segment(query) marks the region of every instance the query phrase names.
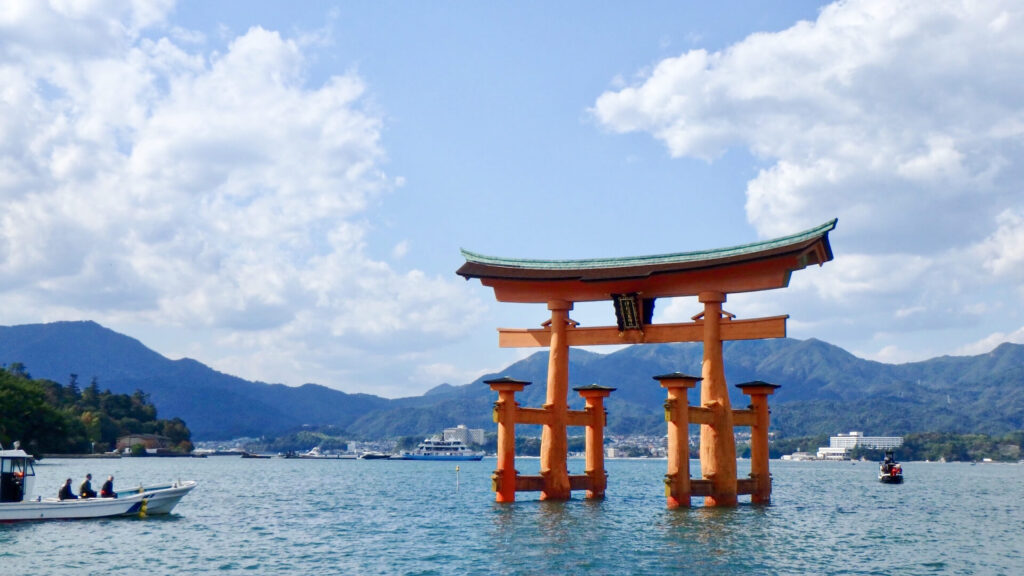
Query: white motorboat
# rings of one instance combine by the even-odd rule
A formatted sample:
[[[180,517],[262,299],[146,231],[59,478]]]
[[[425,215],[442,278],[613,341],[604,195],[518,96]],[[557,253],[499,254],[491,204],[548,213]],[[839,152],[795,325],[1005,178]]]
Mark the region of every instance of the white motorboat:
[[[20,449],[16,442],[14,450],[0,450],[0,522],[71,519],[81,519],[169,513],[181,498],[195,487],[195,481],[183,482],[120,492],[117,498],[79,498],[67,499],[31,497],[36,477],[32,456]]]
[[[355,459],[358,457],[354,454],[331,454],[323,453],[317,445],[307,452],[299,454],[297,457],[301,459]]]
[[[45,498],[25,499],[34,487],[35,473],[32,456],[20,449],[16,444],[13,450],[0,450],[0,521],[8,522],[34,520],[96,518],[134,514],[140,510],[146,500],[145,494],[141,493],[124,498],[97,498],[60,500],[56,498]]]
[[[445,440],[438,437],[426,439],[418,445],[416,450],[411,452],[401,452],[400,459],[408,460],[435,460],[458,461],[474,461],[483,459],[484,451],[473,451],[460,440]]]

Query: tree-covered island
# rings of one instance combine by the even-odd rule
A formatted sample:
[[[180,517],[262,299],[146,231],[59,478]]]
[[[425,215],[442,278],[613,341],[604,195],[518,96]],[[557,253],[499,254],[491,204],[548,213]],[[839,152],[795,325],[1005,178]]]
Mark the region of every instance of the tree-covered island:
[[[182,419],[157,419],[157,410],[143,391],[137,390],[131,395],[113,393],[109,390],[101,390],[96,377],[84,388],[79,387],[77,374],[71,374],[67,386],[45,379],[33,379],[23,364],[13,363],[8,367],[0,367],[0,443],[8,448],[16,441],[20,441],[23,449],[38,456],[45,453],[82,454],[113,450],[119,437],[136,434],[152,434],[166,437],[173,451],[188,452],[192,450],[191,433]]]

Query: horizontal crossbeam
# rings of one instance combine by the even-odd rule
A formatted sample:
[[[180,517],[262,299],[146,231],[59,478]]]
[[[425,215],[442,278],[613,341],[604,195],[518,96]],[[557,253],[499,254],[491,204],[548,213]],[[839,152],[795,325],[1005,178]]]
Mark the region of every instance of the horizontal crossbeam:
[[[515,480],[516,492],[544,491],[544,476],[537,475],[516,475]],[[593,489],[591,476],[585,475],[569,475],[570,490],[589,490]]]
[[[515,423],[519,424],[542,425],[551,424],[553,415],[550,410],[543,408],[527,408],[517,407],[515,411]],[[567,416],[566,423],[569,426],[594,426],[595,414],[584,410],[569,410],[565,412]]]
[[[653,324],[645,325],[642,330],[626,330],[620,332],[616,326],[604,327],[568,327],[566,331],[566,339],[569,346],[616,345],[650,343],[696,342],[702,341],[704,336],[704,320],[694,322],[669,324]],[[772,317],[738,320],[722,319],[721,324],[721,337],[722,341],[735,340],[747,340],[771,338],[782,338],[786,336],[786,322],[788,315]],[[536,329],[521,329],[499,328],[499,346],[503,348],[549,347],[551,338],[550,328]]]
[[[567,420],[566,424],[569,426],[581,426],[588,427],[594,425],[594,415],[590,412],[583,410],[569,410],[567,413]]]
[[[745,409],[741,410],[733,410],[733,420],[734,426],[752,426],[756,424],[756,413],[752,410]]]
[[[516,424],[529,424],[542,425],[550,423],[551,417],[551,412],[547,410],[539,408],[516,408]]]
[[[713,485],[711,480],[690,478],[690,497],[704,497],[713,495]],[[756,493],[758,483],[756,478],[737,478],[737,495],[748,495]]]
[[[714,414],[710,409],[699,406],[688,406],[688,418],[690,423],[695,424],[712,424],[714,421]]]

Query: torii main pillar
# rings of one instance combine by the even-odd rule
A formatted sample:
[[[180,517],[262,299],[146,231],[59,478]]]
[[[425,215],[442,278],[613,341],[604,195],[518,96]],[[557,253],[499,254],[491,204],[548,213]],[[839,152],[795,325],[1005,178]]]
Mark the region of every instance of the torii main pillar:
[[[568,356],[570,346],[614,345],[679,342],[703,342],[701,405],[689,409],[690,421],[701,424],[701,457],[705,505],[730,507],[737,503],[736,453],[733,433],[734,417],[726,386],[722,353],[723,341],[786,337],[786,316],[738,320],[721,308],[728,294],[781,288],[788,285],[792,272],[833,259],[827,235],[838,222],[833,220],[818,227],[781,238],[724,249],[631,258],[575,260],[530,260],[489,257],[462,250],[467,262],[456,272],[467,279],[478,278],[483,285],[492,287],[499,302],[546,303],[551,315],[541,329],[499,329],[500,347],[548,347],[550,352],[545,406],[541,409],[515,409],[520,423],[543,425],[540,478],[517,477],[515,490],[540,490],[542,499],[569,499],[573,489],[588,489],[590,479],[567,474],[567,425],[592,425],[594,414],[569,411],[567,405],[569,378]],[[696,296],[704,309],[688,323],[653,324],[653,307],[656,298]],[[575,302],[613,301],[617,325],[581,328],[568,317]],[[500,497],[515,498],[513,492]]]
[[[548,308],[551,312],[549,357],[546,401],[543,408],[550,413],[549,420],[542,426],[540,473],[544,480],[544,487],[541,493],[541,499],[565,500],[570,498],[571,491],[567,463],[568,390],[569,378],[569,346],[567,336],[567,330],[569,326],[569,312],[573,307],[572,303],[561,300],[548,301]]]
[[[737,477],[736,454],[732,411],[724,371],[721,328],[722,304],[726,299],[726,295],[719,292],[701,292],[698,300],[704,304],[703,347],[701,401],[701,406],[709,411],[711,422],[702,424],[700,438],[700,458],[703,477],[711,481],[712,494],[706,497],[705,504],[713,506],[734,506],[737,502]]]

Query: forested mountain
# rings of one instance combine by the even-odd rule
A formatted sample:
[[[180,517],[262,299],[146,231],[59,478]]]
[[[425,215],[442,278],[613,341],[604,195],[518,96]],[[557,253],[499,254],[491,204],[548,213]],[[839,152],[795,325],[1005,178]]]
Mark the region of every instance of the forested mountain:
[[[987,354],[970,357],[943,357],[916,363],[894,365],[862,360],[837,347],[818,340],[779,339],[775,340],[728,342],[724,345],[725,369],[734,407],[745,407],[749,402],[733,385],[757,379],[783,385],[770,399],[773,430],[782,436],[803,436],[859,430],[875,435],[930,431],[995,434],[1024,429],[1024,345],[1004,344]],[[677,371],[700,375],[702,345],[685,343],[632,346],[606,356],[573,349],[570,355],[570,387],[595,384],[617,388],[607,401],[609,433],[639,433],[664,434],[662,405],[666,393],[651,376]],[[464,387],[442,387],[422,397],[433,401],[433,410],[442,413],[455,413],[460,406],[470,406],[480,416],[465,423],[490,427],[490,404],[496,397],[482,382],[493,374]],[[548,353],[540,352],[511,366],[500,374],[534,382],[516,397],[522,406],[541,406],[544,400]],[[397,414],[373,413],[356,422],[355,426],[372,430],[397,418]],[[582,408],[582,400],[570,393],[571,407]],[[699,391],[690,391],[690,404],[699,403]]]
[[[548,354],[541,351],[500,371],[463,386],[441,385],[422,396],[390,400],[366,394],[346,394],[314,383],[297,387],[251,382],[215,371],[193,360],[168,360],[134,340],[91,322],[66,322],[50,324],[0,327],[0,364],[23,363],[34,376],[65,383],[73,372],[84,379],[97,378],[100,386],[122,394],[145,390],[164,418],[182,417],[197,440],[278,434],[301,427],[330,425],[346,430],[354,437],[373,438],[434,433],[458,423],[492,430],[491,407],[496,397],[482,381],[503,374],[534,382],[517,398],[522,406],[541,406],[544,401]],[[1004,344],[987,354],[968,357],[944,357],[909,364],[893,365],[864,360],[819,340],[776,339],[725,343],[726,380],[732,385],[756,379],[783,385],[771,399],[773,429],[781,436],[798,436],[858,430],[874,435],[919,432],[971,432],[995,434],[1024,429],[1024,345]],[[666,393],[651,376],[676,371],[700,375],[701,344],[636,345],[607,355],[572,349],[570,356],[570,387],[595,383],[618,388],[607,401],[609,434],[664,433],[662,404]],[[748,401],[733,388],[734,407],[745,407]],[[571,392],[571,406],[582,407],[582,401]],[[693,390],[689,402],[698,403],[698,391]]]
[[[138,341],[91,322],[57,322],[59,323],[0,327],[0,363],[7,365],[20,361],[34,377],[66,384],[72,372],[87,380],[95,377],[100,387],[114,392],[130,394],[142,389],[165,418],[178,417],[186,421],[195,440],[271,435],[306,425],[331,424],[345,428],[363,413],[387,406],[389,400],[371,395],[351,395],[313,384],[296,387],[252,382],[218,372],[192,359],[170,360],[147,348]]]

